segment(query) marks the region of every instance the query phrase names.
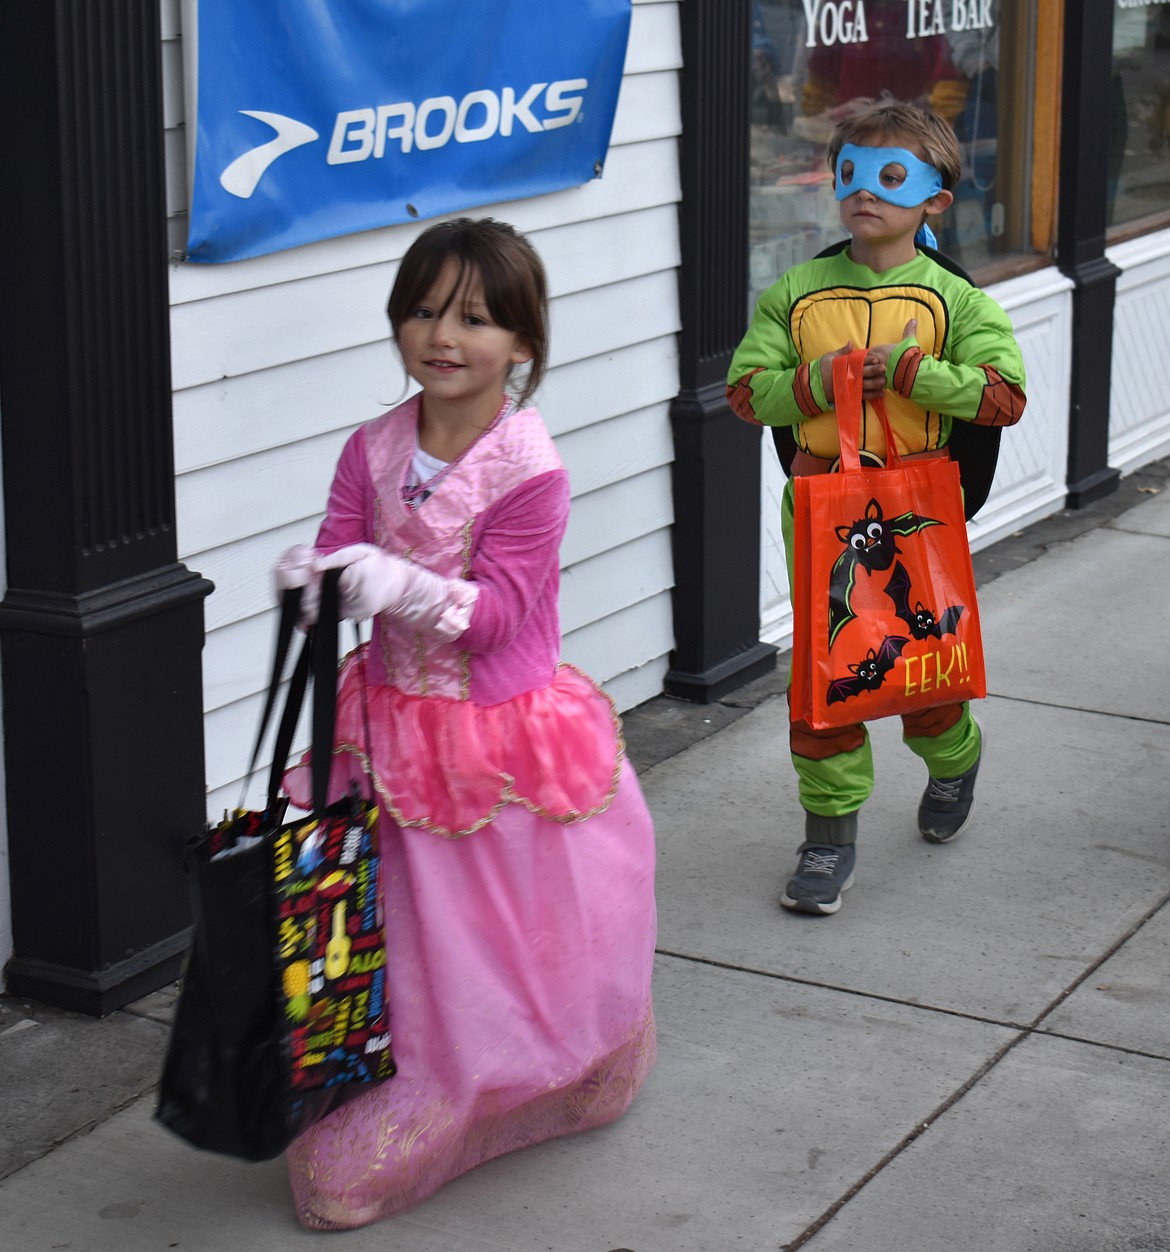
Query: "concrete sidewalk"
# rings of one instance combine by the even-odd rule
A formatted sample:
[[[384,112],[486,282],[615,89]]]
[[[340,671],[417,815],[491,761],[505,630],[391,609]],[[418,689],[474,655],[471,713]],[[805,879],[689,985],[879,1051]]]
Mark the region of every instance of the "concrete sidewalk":
[[[913,831],[921,764],[901,747],[896,721],[873,725],[878,787],[863,811],[856,885],[834,918],[791,916],[776,905],[801,837],[780,672],[712,707],[656,699],[627,717],[627,736],[656,820],[659,848],[658,1066],[630,1113],[613,1127],[506,1156],[453,1183],[409,1215],[327,1240],[347,1249],[413,1252],[762,1252],[803,1247],[826,1252],[1165,1252],[1170,1246],[1170,716],[1170,461],[1128,478],[1108,502],[1049,520],[976,556],[991,694],[978,711],[988,742],[972,830],[952,846],[928,846]],[[321,1244],[295,1224],[282,1162],[248,1166],[194,1152],[150,1121],[172,993],[163,992],[101,1022],[0,999],[0,1246],[12,1252],[293,1249]]]

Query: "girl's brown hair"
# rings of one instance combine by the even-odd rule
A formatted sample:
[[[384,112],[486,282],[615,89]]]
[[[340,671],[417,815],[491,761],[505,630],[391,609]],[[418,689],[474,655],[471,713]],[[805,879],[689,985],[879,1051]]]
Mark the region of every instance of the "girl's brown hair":
[[[517,403],[524,405],[536,390],[546,370],[548,357],[548,305],[547,280],[542,262],[530,242],[510,225],[490,218],[474,220],[466,217],[433,225],[416,238],[403,258],[388,301],[387,312],[395,339],[404,323],[437,280],[446,262],[455,261],[459,272],[442,313],[453,300],[461,298],[469,278],[479,278],[484,301],[494,323],[516,335],[533,355]]]
[[[876,102],[866,100],[856,102],[857,107],[849,112],[836,127],[828,145],[827,159],[830,170],[836,173],[837,158],[846,143],[875,146],[898,146],[913,150],[925,161],[939,171],[944,189],[951,190],[961,176],[961,158],[958,143],[951,126],[939,114],[913,105],[890,101]]]

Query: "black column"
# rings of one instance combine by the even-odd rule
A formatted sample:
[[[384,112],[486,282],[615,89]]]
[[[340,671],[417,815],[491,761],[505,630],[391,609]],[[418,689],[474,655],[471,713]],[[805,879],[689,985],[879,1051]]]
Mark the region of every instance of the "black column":
[[[1112,341],[1117,269],[1105,256],[1112,80],[1112,5],[1096,0],[1065,0],[1061,120],[1060,187],[1057,259],[1060,269],[1074,281],[1068,476],[1068,506],[1078,509],[1116,489],[1120,472],[1108,465],[1108,450]]]
[[[0,617],[14,955],[6,971],[9,992],[102,1015],[175,977],[185,944],[188,915],[181,848],[204,821],[201,652],[206,581],[177,563],[171,414],[159,19],[158,0],[7,0],[0,8],[0,145],[6,177],[0,204],[0,379],[8,586]]]
[[[671,409],[674,438],[674,625],[676,645],[664,686],[670,694],[708,703],[772,668],[777,648],[759,641],[761,432],[734,418],[725,398],[725,379],[731,356],[747,326],[750,81],[750,0],[689,0],[678,9],[682,25],[681,256],[680,392]]]

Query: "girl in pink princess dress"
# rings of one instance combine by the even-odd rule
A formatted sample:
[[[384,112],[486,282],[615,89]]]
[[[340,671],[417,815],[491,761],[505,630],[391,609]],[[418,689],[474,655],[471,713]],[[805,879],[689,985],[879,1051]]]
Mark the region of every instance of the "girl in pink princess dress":
[[[425,230],[404,257],[387,306],[395,343],[421,393],[357,430],[342,451],[315,548],[292,548],[277,564],[277,587],[302,586],[310,614],[322,571],[341,566],[342,614],[373,621],[371,641],[346,658],[339,679],[335,787],[367,775],[380,799],[391,1027],[398,1074],[311,1127],[287,1152],[300,1222],[316,1230],[354,1228],[403,1211],[462,1173],[499,1154],[614,1121],[628,1108],[654,1061],[651,971],[656,932],[653,829],[610,701],[584,674],[560,662],[558,549],[571,505],[568,477],[537,409],[527,405],[547,360],[547,299],[543,266],[528,241],[502,222],[462,219]],[[303,807],[310,801],[303,764],[288,775],[290,795]],[[503,392],[513,368],[526,364],[528,377],[516,403]],[[368,706],[369,741],[363,724],[363,687]]]

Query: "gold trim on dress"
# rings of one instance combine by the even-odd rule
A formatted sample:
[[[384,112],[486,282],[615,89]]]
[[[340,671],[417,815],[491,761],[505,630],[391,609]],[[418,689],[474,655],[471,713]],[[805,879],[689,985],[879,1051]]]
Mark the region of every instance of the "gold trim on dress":
[[[339,742],[334,749],[334,755],[349,755],[357,759],[363,772],[369,777],[385,810],[399,827],[423,830],[444,839],[459,840],[490,825],[506,806],[514,803],[541,819],[565,826],[578,824],[604,812],[609,808],[617,792],[626,751],[620,716],[612,699],[577,667],[562,661],[557,667],[570,669],[588,682],[607,703],[615,736],[614,763],[607,790],[598,803],[587,811],[552,812],[513,790],[514,776],[501,772],[498,799],[471,825],[454,830],[428,816],[409,819],[397,805],[392,791],[375,772],[368,754],[361,746],[350,742]]]

